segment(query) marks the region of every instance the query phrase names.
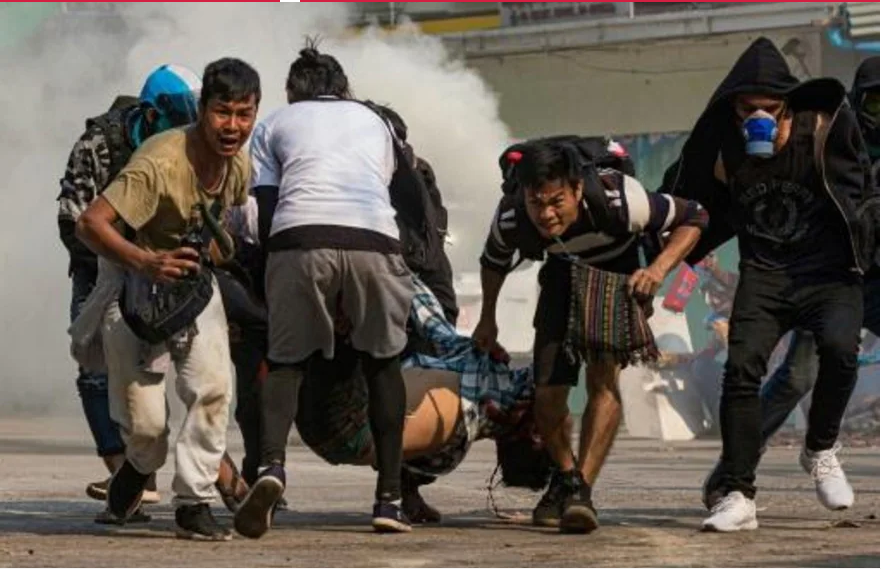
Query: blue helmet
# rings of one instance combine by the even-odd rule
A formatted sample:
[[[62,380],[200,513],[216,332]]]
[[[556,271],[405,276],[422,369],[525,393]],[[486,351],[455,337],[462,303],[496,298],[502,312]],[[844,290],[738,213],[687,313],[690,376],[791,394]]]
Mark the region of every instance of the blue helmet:
[[[168,129],[192,123],[197,119],[198,100],[201,88],[201,81],[197,75],[187,68],[178,65],[166,64],[154,70],[148,77],[141,91],[139,98],[142,107],[150,107],[156,110],[158,115],[150,125],[150,134],[155,134]],[[143,140],[135,140],[137,147]]]

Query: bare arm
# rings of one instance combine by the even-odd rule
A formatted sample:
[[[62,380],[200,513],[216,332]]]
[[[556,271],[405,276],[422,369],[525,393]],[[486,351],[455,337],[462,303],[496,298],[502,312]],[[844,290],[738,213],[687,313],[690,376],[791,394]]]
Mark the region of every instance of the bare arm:
[[[481,279],[482,299],[480,319],[487,319],[493,322],[496,320],[496,310],[498,298],[506,277],[505,273],[495,271],[485,267],[481,267],[480,275]]]
[[[630,230],[635,232],[648,231],[659,233],[669,231],[670,235],[665,245],[652,264],[633,273],[628,283],[631,294],[648,297],[654,296],[668,274],[683,260],[699,241],[702,231],[707,227],[708,219],[706,211],[696,202],[662,194],[646,192],[639,183],[632,179],[626,179],[624,188],[627,199]]]
[[[499,295],[507,273],[497,271],[481,266],[481,278],[482,298],[480,319],[474,330],[472,337],[478,349],[490,353],[504,351],[497,343],[498,333],[498,326],[496,320],[496,308]],[[504,353],[503,358],[508,356]]]
[[[672,231],[669,239],[661,252],[649,267],[655,267],[666,276],[685,259],[699,240],[701,233],[701,229],[693,226],[681,226]]]
[[[513,205],[503,198],[494,216],[482,255],[480,259],[482,296],[481,312],[479,321],[472,335],[478,349],[491,353],[496,353],[504,360],[507,355],[497,342],[498,331],[496,319],[496,308],[499,295],[507,274],[511,270],[516,249],[516,213]]]
[[[195,274],[201,268],[198,262],[199,254],[191,248],[180,248],[173,251],[157,253],[141,248],[125,239],[119,232],[114,225],[119,219],[117,212],[103,196],[99,196],[83,213],[77,221],[76,236],[97,254],[132,270],[143,273],[160,282],[169,282],[186,275],[188,271]]]

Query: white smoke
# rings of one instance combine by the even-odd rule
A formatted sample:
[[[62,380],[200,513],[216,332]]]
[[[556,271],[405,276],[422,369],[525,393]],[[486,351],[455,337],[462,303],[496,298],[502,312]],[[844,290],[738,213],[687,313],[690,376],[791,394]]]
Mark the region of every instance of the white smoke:
[[[475,270],[486,229],[499,195],[496,158],[508,139],[507,129],[498,117],[496,98],[476,74],[459,63],[449,61],[438,39],[418,35],[414,30],[392,36],[376,31],[358,35],[345,31],[347,8],[344,4],[183,4],[117,4],[124,26],[107,26],[109,20],[79,16],[76,34],[45,30],[27,43],[0,51],[0,66],[8,83],[0,92],[0,103],[5,112],[0,115],[0,169],[3,173],[6,216],[0,227],[3,277],[0,289],[4,335],[0,347],[3,387],[0,410],[52,411],[76,407],[75,367],[69,355],[67,334],[70,287],[66,274],[67,256],[57,236],[55,200],[69,150],[82,131],[84,119],[102,113],[118,94],[137,95],[148,72],[162,63],[180,63],[200,73],[207,63],[222,56],[240,57],[259,70],[264,94],[261,115],[284,103],[285,74],[307,36],[322,35],[321,50],[336,55],[348,73],[355,95],[393,106],[405,119],[416,151],[432,163],[449,209],[456,245],[449,249],[456,270]],[[70,18],[62,28],[71,30]]]

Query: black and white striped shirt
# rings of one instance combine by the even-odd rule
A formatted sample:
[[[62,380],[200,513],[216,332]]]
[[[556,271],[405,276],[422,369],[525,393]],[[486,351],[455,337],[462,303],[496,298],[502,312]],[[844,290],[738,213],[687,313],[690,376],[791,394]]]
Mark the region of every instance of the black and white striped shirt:
[[[609,261],[629,250],[638,236],[644,232],[662,233],[683,226],[692,226],[704,229],[708,221],[708,214],[698,203],[663,194],[647,192],[636,179],[608,169],[599,174],[604,188],[592,190],[604,192],[606,209],[600,217],[591,212],[586,198],[582,200],[579,218],[561,237],[562,244],[541,237],[526,215],[523,206],[512,196],[503,197],[493,219],[481,259],[481,266],[499,272],[507,272],[511,269],[516,251],[520,251],[522,257],[528,251],[540,251],[555,254],[573,254],[592,264]]]

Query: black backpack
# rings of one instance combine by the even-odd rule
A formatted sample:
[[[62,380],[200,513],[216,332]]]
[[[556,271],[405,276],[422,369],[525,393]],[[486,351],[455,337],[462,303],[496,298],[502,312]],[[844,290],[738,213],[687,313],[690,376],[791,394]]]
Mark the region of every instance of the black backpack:
[[[435,203],[422,175],[416,168],[416,160],[412,148],[398,137],[393,127],[384,116],[378,105],[368,101],[356,101],[365,105],[378,115],[387,126],[392,137],[396,162],[396,168],[389,186],[390,200],[397,214],[396,218],[399,229],[402,252],[406,264],[416,273],[439,270],[445,257],[443,242],[444,225]]]
[[[86,128],[98,127],[104,135],[110,156],[109,175],[108,180],[112,181],[127,163],[134,152],[129,143],[126,133],[126,119],[133,108],[139,104],[136,99],[125,96],[119,96],[114,102],[108,112],[96,117],[91,118],[86,121]]]
[[[537,144],[571,144],[583,159],[586,166],[592,164],[597,169],[613,169],[629,176],[635,176],[635,168],[632,159],[622,146],[610,138],[606,137],[585,137],[577,135],[559,135],[555,136],[533,139],[513,144],[504,150],[499,159],[499,165],[503,175],[502,192],[506,195],[512,195],[517,193],[516,183],[511,175],[524,149]]]

